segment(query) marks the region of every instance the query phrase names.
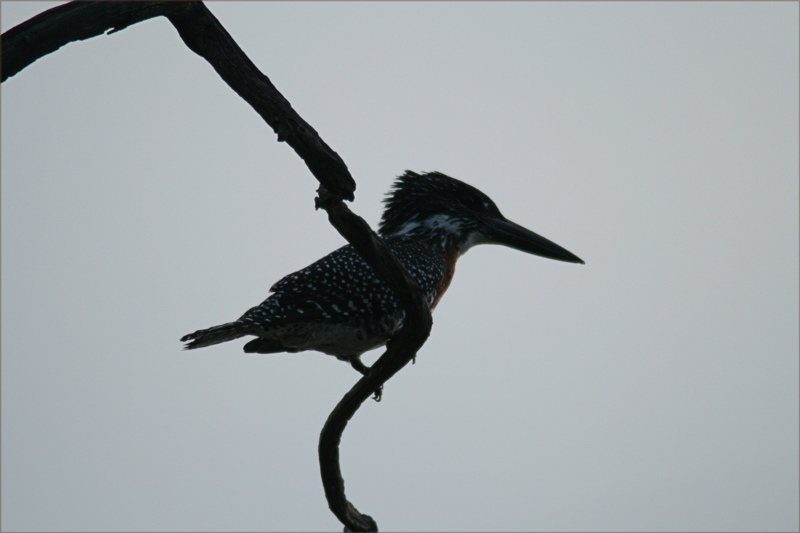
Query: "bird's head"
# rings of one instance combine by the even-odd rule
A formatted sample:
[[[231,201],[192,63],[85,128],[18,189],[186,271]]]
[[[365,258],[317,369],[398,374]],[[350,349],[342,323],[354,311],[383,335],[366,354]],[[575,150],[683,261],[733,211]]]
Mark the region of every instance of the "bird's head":
[[[395,181],[385,200],[386,205],[378,230],[382,236],[403,235],[429,243],[440,248],[455,246],[458,254],[463,254],[472,246],[478,244],[500,244],[525,252],[556,260],[577,263],[584,263],[580,258],[556,244],[506,219],[491,199],[476,188],[438,172],[418,173],[407,171]]]

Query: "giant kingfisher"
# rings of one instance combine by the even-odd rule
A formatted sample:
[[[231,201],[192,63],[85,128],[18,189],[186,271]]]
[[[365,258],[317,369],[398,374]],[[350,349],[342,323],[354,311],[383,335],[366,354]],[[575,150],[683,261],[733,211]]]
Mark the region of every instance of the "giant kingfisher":
[[[401,328],[406,313],[391,289],[350,245],[346,245],[305,268],[283,278],[271,287],[272,294],[259,305],[248,310],[238,320],[185,335],[181,340],[187,343],[184,349],[194,349],[249,336],[257,337],[244,344],[244,352],[261,354],[315,350],[348,362],[363,375],[369,370],[359,358],[363,353],[382,346]],[[580,258],[556,244],[506,219],[489,197],[472,186],[438,172],[418,174],[407,170],[395,183],[384,201],[386,205],[379,227],[380,235],[419,284],[432,312],[451,282],[457,258],[475,244],[500,244],[525,252],[556,260],[584,264]]]

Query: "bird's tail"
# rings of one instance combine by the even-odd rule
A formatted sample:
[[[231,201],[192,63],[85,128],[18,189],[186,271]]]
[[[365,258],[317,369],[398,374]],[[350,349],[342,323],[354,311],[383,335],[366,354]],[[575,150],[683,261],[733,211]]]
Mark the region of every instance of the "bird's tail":
[[[180,339],[183,342],[187,342],[183,349],[194,349],[212,345],[236,339],[249,334],[244,324],[240,321],[236,321],[189,333]]]

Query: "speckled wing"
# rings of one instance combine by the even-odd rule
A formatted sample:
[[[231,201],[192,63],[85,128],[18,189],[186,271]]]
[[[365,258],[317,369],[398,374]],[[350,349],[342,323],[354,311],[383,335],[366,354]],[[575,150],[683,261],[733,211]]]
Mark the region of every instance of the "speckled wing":
[[[307,267],[284,277],[271,287],[273,294],[258,306],[252,308],[239,319],[264,329],[296,321],[307,322],[317,320],[345,322],[361,318],[380,317],[398,310],[400,305],[390,288],[360,256],[351,245],[346,245]],[[425,245],[410,239],[398,237],[388,240],[389,245],[432,301],[436,284],[444,274],[445,264],[441,256]]]

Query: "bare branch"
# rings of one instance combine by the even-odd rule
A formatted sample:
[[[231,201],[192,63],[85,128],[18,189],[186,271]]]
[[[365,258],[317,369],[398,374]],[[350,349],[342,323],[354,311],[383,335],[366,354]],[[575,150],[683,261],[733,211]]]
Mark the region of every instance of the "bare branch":
[[[190,49],[207,60],[227,84],[243,98],[271,126],[278,136],[278,140],[287,142],[305,162],[311,172],[326,189],[346,200],[354,200],[355,182],[341,157],[325,143],[311,126],[303,120],[263,73],[253,64],[209,10],[200,2],[73,2],[49,10],[5,32],[2,37],[2,81],[14,75],[38,59],[73,41],[83,40],[100,35],[109,30],[118,31],[138,22],[158,16],[167,17]]]
[[[362,403],[414,357],[429,335],[432,323],[430,311],[419,287],[391,250],[363,219],[352,213],[342,200],[354,200],[355,183],[343,161],[296,112],[265,75],[259,71],[205,6],[198,2],[75,2],[51,9],[8,31],[2,37],[2,81],[19,72],[39,58],[53,52],[67,43],[99,35],[109,30],[118,31],[132,24],[157,16],[167,16],[189,48],[207,60],[219,74],[277,133],[279,141],[286,141],[298,154],[321,184],[316,205],[327,211],[330,222],[391,287],[403,305],[406,314],[402,329],[387,345],[387,350],[343,398],[331,413],[320,435],[319,449],[321,476],[330,508],[349,531],[377,531],[377,524],[370,516],[360,514],[345,497],[338,448],[344,428]]]
[[[373,232],[362,218],[352,213],[342,201],[332,198],[324,189],[320,189],[316,207],[326,209],[331,223],[359,252],[366,262],[372,266],[391,287],[403,304],[406,314],[401,331],[387,345],[387,350],[372,366],[370,370],[343,398],[331,413],[322,430],[318,447],[322,480],[331,510],[350,531],[377,531],[377,524],[370,516],[361,514],[345,497],[343,480],[340,469],[338,447],[345,427],[362,403],[413,358],[427,339],[432,325],[431,313],[416,281],[408,273],[385,242]]]
[[[185,10],[166,14],[188,47],[209,62],[226,83],[246,101],[277,133],[279,142],[286,141],[306,163],[310,170],[324,188],[345,199],[353,201],[356,184],[341,157],[326,144],[312,127],[303,119],[263,73],[253,64],[218,21],[208,10],[205,5],[199,2],[185,3]]]
[[[2,36],[2,82],[16,74],[38,59],[57,50],[70,42],[88,39],[102,34],[109,30],[116,31],[146,19],[165,14],[169,9],[180,9],[180,4],[165,2],[74,2],[58,6],[42,13],[5,32]]]

